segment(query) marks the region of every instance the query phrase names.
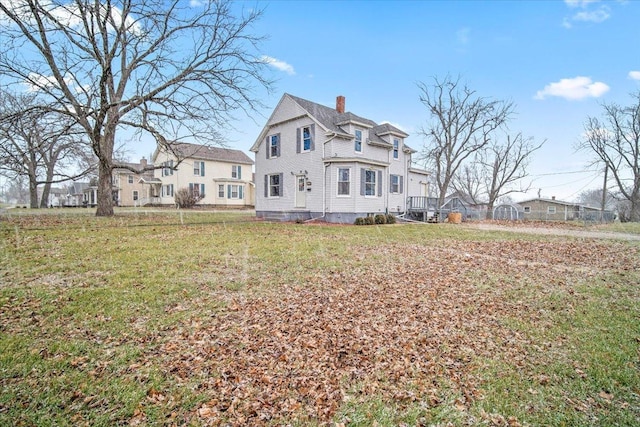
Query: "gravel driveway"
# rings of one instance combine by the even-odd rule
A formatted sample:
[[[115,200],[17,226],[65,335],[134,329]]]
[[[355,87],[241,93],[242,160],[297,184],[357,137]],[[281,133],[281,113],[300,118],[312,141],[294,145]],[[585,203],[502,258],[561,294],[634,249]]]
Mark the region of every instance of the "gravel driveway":
[[[630,241],[640,241],[640,235],[616,232],[610,232],[586,230],[564,228],[548,227],[509,226],[487,223],[476,223],[472,222],[462,225],[470,228],[488,231],[502,231],[520,233],[548,235],[577,237],[582,238],[607,239],[612,239]]]

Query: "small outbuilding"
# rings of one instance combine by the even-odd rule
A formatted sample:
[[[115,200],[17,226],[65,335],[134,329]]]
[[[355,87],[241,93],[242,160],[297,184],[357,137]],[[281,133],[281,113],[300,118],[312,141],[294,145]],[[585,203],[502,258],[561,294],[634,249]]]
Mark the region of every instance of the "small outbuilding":
[[[524,217],[524,208],[520,204],[514,203],[503,203],[505,204],[500,204],[495,207],[494,206],[493,217],[494,220],[522,220]]]

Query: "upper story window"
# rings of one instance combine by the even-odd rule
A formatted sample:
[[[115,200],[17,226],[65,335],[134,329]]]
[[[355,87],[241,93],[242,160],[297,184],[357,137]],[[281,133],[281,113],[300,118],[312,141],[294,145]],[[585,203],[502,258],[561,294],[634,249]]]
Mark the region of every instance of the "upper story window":
[[[394,138],[393,143],[393,158],[395,159],[399,159],[399,139]]]
[[[361,153],[362,151],[362,131],[360,130],[355,130],[355,144],[354,146],[355,152]]]
[[[194,175],[197,176],[204,176],[205,174],[205,165],[204,161],[198,161],[194,162]]]
[[[134,179],[133,175],[128,175],[127,180],[128,178],[128,183],[131,184],[133,184],[134,180]]]
[[[309,127],[303,127],[302,132],[303,151],[310,151],[311,149],[311,132]]]
[[[166,176],[173,175],[173,160],[170,160],[162,163],[163,167],[162,172],[162,176]]]
[[[267,149],[267,158],[275,158],[280,156],[280,134],[277,134],[267,137],[268,144]]]
[[[296,153],[301,153],[313,151],[315,150],[314,141],[315,128],[315,124],[310,124],[312,125],[302,127],[296,129]]]
[[[232,178],[241,179],[242,179],[241,172],[242,169],[240,165],[233,165],[232,168]]]

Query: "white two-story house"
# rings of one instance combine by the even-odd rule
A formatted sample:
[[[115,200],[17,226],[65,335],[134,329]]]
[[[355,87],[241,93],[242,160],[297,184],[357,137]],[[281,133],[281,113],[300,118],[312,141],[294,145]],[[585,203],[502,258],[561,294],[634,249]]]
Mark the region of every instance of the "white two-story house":
[[[171,151],[157,149],[152,160],[154,165],[163,167],[154,170],[154,178],[148,181],[149,185],[154,186],[154,192],[157,196],[157,203],[163,205],[175,205],[175,193],[182,188],[188,189],[192,193],[203,198],[197,204],[220,207],[254,207],[253,160],[246,154],[239,150],[195,144],[181,143],[172,146]]]
[[[389,124],[379,124],[345,111],[345,98],[338,95],[335,109],[287,94],[284,94],[251,149],[255,154],[256,216],[266,218],[278,218],[284,220],[303,220],[316,218],[335,223],[353,223],[355,218],[382,213],[400,214],[405,212],[407,195],[427,196],[427,172],[412,167],[411,156],[415,151],[404,144],[408,134]]]

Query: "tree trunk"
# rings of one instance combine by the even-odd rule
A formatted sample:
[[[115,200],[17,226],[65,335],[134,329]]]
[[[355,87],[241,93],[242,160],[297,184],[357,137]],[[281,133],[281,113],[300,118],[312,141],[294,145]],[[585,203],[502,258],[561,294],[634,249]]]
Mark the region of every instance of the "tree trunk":
[[[103,161],[100,161],[98,171],[97,205],[96,216],[114,216],[112,189],[112,169],[110,165]]]
[[[631,208],[629,217],[629,221],[632,222],[640,222],[640,193],[635,193],[637,194],[633,194],[631,200],[630,199],[631,204]]]
[[[43,187],[42,198],[41,196],[40,203],[40,208],[48,208],[48,201],[50,193],[51,186],[51,182],[46,182]]]
[[[38,187],[37,181],[35,176],[30,175],[29,178],[29,188],[30,204],[30,208],[35,209],[39,208],[38,207],[38,202],[37,185]]]
[[[494,219],[493,216],[494,204],[493,202],[489,202],[487,206],[487,210],[486,214],[485,219],[490,220]]]

